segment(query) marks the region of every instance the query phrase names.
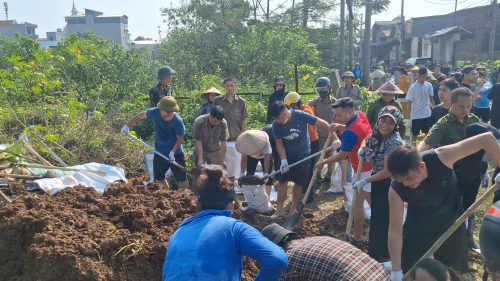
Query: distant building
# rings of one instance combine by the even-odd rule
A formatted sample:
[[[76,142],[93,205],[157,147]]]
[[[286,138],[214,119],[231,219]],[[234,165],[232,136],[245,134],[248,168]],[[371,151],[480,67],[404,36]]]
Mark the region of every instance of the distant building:
[[[155,53],[156,49],[159,44],[157,41],[152,39],[153,38],[146,38],[142,36],[138,36],[133,42],[134,45],[138,48],[146,47],[151,54]]]
[[[98,36],[100,36],[113,40],[115,44],[120,44],[126,47],[131,43],[130,36],[128,29],[128,18],[125,14],[109,15],[104,15],[102,12],[86,9],[84,14],[79,14],[73,2],[73,5],[70,16],[65,17],[66,24],[66,34],[69,35],[75,33],[83,34],[87,31],[91,31]]]
[[[23,36],[29,37],[33,39],[37,39],[38,35],[36,33],[36,28],[38,28],[38,25],[26,22],[22,23],[19,23],[15,20],[0,20],[0,36],[15,38],[15,34],[18,32]]]

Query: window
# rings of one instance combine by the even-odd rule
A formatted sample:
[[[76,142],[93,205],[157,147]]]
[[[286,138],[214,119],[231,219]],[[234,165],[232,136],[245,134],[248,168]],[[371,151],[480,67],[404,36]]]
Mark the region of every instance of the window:
[[[50,36],[49,39],[49,41],[54,41],[53,36]]]

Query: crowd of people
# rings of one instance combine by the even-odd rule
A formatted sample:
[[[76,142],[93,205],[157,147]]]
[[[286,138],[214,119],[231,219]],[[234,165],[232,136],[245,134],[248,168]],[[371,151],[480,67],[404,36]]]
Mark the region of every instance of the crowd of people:
[[[281,76],[275,80],[274,90],[269,99],[266,126],[260,130],[246,130],[246,121],[249,117],[245,101],[236,94],[237,82],[234,77],[224,78],[225,94],[212,87],[201,95],[207,102],[201,105],[191,135],[195,142],[194,163],[204,172],[194,181],[193,188],[197,197],[197,215],[182,222],[170,241],[163,269],[163,280],[241,280],[244,255],[250,257],[262,266],[255,280],[402,280],[405,272],[414,280],[431,280],[424,277],[429,275],[436,280],[454,280],[469,271],[467,262],[468,248],[482,253],[487,272],[493,280],[500,280],[500,209],[500,203],[493,203],[481,226],[480,246],[474,240],[475,217],[471,215],[434,254],[433,259],[418,261],[433,244],[475,200],[481,184],[489,185],[488,161],[500,165],[500,139],[495,112],[500,92],[500,85],[486,82],[488,75],[479,67],[465,66],[459,75],[437,64],[432,75],[427,67],[411,68],[409,74],[403,66],[383,77],[387,80],[372,92],[381,97],[369,105],[366,114],[359,110],[365,102],[358,86],[353,84],[357,76],[349,70],[342,75],[343,86],[333,93],[329,77],[320,77],[316,83],[318,97],[306,104],[297,92],[286,92],[286,80]],[[353,210],[355,233],[346,242],[329,237],[312,237],[298,239],[296,234],[273,223],[259,232],[252,227],[230,217],[234,207],[237,178],[255,174],[259,161],[266,177],[273,169],[281,173],[265,182],[265,191],[269,197],[274,180],[279,182],[276,206],[272,219],[296,213],[301,194],[312,179],[313,170],[328,165],[325,179],[329,181],[335,162],[342,168],[343,184],[349,180],[357,195]],[[185,127],[169,85],[175,72],[169,67],[161,67],[158,72],[159,83],[150,90],[151,107],[133,117],[121,130],[124,135],[141,119],[151,119],[155,133],[155,150],[167,157],[154,154],[154,179],[168,185],[164,175],[170,168],[181,188],[188,188],[186,172],[174,164],[185,166],[183,146]],[[371,206],[371,215],[367,255],[355,247],[366,243],[363,231],[365,200]],[[321,160],[300,161],[321,150],[329,138],[334,151]],[[287,213],[284,206],[289,182],[293,182],[291,206]],[[399,99],[404,97],[409,103],[411,116],[403,116]],[[359,166],[362,176],[356,180],[346,177]],[[429,82],[436,74],[439,78],[436,101],[434,86]],[[408,144],[404,140],[407,129],[412,132]],[[494,174],[493,183],[500,183],[500,175]],[[205,164],[217,165],[222,168],[203,168]],[[405,222],[403,216],[405,202],[408,207]],[[384,268],[381,264],[389,261],[392,266]],[[494,101],[491,113],[489,100]],[[417,136],[424,137],[417,145]]]

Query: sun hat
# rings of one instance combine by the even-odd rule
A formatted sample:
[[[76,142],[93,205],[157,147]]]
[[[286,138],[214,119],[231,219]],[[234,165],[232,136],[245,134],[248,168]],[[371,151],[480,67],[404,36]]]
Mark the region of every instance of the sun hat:
[[[383,94],[404,95],[404,92],[397,87],[392,81],[388,81],[379,87],[374,93]]]
[[[159,67],[157,74],[157,79],[160,80],[168,76],[170,76],[176,73],[173,69],[168,66],[164,66],[160,68]]]
[[[385,107],[381,109],[378,115],[378,118],[380,118],[384,116],[388,116],[392,118],[395,123],[395,124],[399,124],[399,123],[401,120],[401,111],[397,108],[395,106],[389,105],[390,106],[385,106]]]
[[[298,237],[297,236],[295,232],[290,231],[275,223],[272,224],[267,226],[261,231],[261,234],[267,238],[272,242],[278,245],[282,242],[283,238],[284,238],[288,235],[290,235],[294,238]]]
[[[354,78],[354,74],[350,71],[346,71],[342,76],[341,78],[343,79],[345,77],[350,77]]]
[[[378,69],[377,69],[371,73],[370,76],[371,79],[381,78],[381,77],[385,76],[385,72],[382,71]]]
[[[265,148],[268,141],[267,133],[259,130],[248,130],[239,135],[235,143],[235,147],[238,152],[243,155],[254,155],[260,152]]]
[[[211,88],[207,90],[203,93],[201,94],[201,98],[206,99],[204,100],[208,100],[208,96],[210,93],[214,93],[218,96],[222,95],[220,91],[214,87],[211,87]]]
[[[175,112],[179,111],[179,107],[177,104],[176,100],[171,96],[165,96],[158,102],[157,107],[161,110],[168,112]]]
[[[428,72],[428,77],[433,81],[437,81],[437,80],[434,76],[433,74],[429,73]]]
[[[417,66],[412,66],[414,67],[409,70],[411,71],[418,71],[419,67]]]

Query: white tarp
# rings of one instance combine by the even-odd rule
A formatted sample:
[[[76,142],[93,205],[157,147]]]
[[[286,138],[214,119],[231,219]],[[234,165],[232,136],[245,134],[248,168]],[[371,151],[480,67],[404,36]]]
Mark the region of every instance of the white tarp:
[[[241,154],[236,150],[235,146],[235,142],[227,142],[226,160],[227,172],[227,177],[237,177],[240,175],[241,159]]]
[[[63,189],[69,187],[73,187],[77,185],[81,185],[89,187],[93,187],[96,191],[103,193],[107,186],[107,185],[116,181],[121,181],[126,182],[127,180],[125,177],[124,170],[118,167],[97,163],[87,163],[87,164],[69,167],[70,168],[80,169],[97,170],[106,172],[106,175],[101,176],[93,173],[83,171],[75,172],[70,176],[66,176],[58,178],[45,178],[34,181],[35,187],[39,188],[52,195]]]

